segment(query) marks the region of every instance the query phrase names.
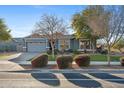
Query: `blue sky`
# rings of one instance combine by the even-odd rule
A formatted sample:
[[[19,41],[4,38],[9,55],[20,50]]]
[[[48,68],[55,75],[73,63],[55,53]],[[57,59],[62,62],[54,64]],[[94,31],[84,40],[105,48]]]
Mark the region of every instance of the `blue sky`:
[[[7,25],[11,30],[11,35],[14,37],[24,37],[31,34],[31,33],[34,28],[35,23],[39,21],[41,15],[44,14],[54,14],[58,16],[59,17],[64,19],[68,25],[71,23],[71,19],[74,13],[79,12],[86,8],[86,6],[72,5],[66,5],[58,6],[60,5],[56,6],[52,5],[53,6],[46,5],[36,6],[38,5],[30,6],[32,5],[23,6],[25,5],[17,6],[18,5],[14,6],[13,5],[5,6],[6,5],[2,6],[1,4],[0,9],[0,18],[3,18]]]

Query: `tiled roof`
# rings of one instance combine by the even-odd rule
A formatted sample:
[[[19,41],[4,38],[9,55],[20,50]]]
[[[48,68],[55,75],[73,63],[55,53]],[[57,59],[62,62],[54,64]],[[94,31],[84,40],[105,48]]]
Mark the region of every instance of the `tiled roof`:
[[[24,38],[43,38],[43,35],[35,34],[31,34],[33,35],[30,35]]]
[[[28,42],[46,42],[46,38],[25,38],[25,41]]]
[[[67,39],[74,38],[74,36],[72,35],[62,35],[61,33],[57,33],[57,34],[60,39],[64,39],[62,38]],[[31,35],[24,38],[44,38],[45,36],[37,34],[33,34]],[[55,35],[56,35],[56,34],[55,33]]]

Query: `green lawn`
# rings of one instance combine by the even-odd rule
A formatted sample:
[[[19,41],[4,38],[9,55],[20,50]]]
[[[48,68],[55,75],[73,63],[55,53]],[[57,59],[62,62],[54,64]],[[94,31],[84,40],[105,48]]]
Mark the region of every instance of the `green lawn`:
[[[52,58],[52,55],[48,55],[49,61],[55,61],[57,56],[55,54],[55,58]]]
[[[92,54],[90,55],[91,61],[107,61],[107,55],[96,54],[94,55]],[[119,61],[120,57],[121,56],[111,56],[111,61]],[[55,61],[56,57],[57,56],[55,56],[54,60],[50,54],[49,56],[49,61]],[[74,56],[75,56],[75,55],[74,54]]]
[[[6,57],[7,56],[0,55],[0,59],[2,59]]]
[[[107,55],[97,54],[90,54],[91,61],[106,61],[107,63]],[[111,56],[111,61],[119,61],[120,60],[120,56]],[[57,56],[54,57],[56,58],[52,58],[52,55],[48,55],[49,57],[49,61],[55,61]],[[29,61],[33,60],[31,59],[27,60]],[[73,55],[74,58],[76,55]]]
[[[0,60],[5,59],[14,54],[16,53],[0,53]]]
[[[107,61],[107,55],[95,54],[97,55],[90,55],[91,60],[94,61]],[[120,60],[120,56],[111,56],[111,61],[119,61]]]
[[[5,59],[9,57],[8,55],[0,55],[0,60],[1,60]]]

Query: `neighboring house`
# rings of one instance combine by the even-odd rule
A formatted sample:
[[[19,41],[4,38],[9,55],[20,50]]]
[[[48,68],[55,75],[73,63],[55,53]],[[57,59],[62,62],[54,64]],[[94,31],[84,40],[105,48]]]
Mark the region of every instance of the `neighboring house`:
[[[7,41],[0,41],[0,52],[4,52],[15,51],[17,52],[24,51],[23,48],[25,45],[24,38],[12,38],[11,40]]]
[[[0,41],[0,52],[8,51],[6,52],[11,51],[16,51],[16,43],[12,40],[10,41],[5,41],[7,42],[3,41],[5,42]]]
[[[47,38],[43,38],[42,36],[37,34],[34,34],[27,37],[23,38],[14,38],[10,41],[6,42],[0,42],[0,50],[2,50],[3,52],[3,49],[6,51],[4,48],[7,46],[9,47],[8,50],[10,51],[25,52],[46,52],[50,47],[49,40],[48,42]],[[65,35],[61,37],[56,41],[56,43],[55,48],[59,50],[65,49],[65,50],[69,49],[83,51],[86,49],[89,50],[93,49],[92,48],[90,40],[86,39],[74,39],[76,38],[72,35]]]

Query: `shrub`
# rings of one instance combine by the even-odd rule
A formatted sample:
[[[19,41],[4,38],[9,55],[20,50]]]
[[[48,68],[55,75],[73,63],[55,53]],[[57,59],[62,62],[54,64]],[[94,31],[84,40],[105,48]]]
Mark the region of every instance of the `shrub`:
[[[122,66],[124,66],[124,57],[121,57],[120,60]]]
[[[61,69],[70,68],[72,66],[73,58],[72,56],[58,56],[56,60],[59,68]]]
[[[43,54],[37,57],[33,58],[31,62],[33,67],[43,67],[47,65],[48,63],[48,55],[47,54]]]
[[[77,55],[74,59],[77,65],[80,66],[89,66],[90,64],[90,56],[88,55]]]

